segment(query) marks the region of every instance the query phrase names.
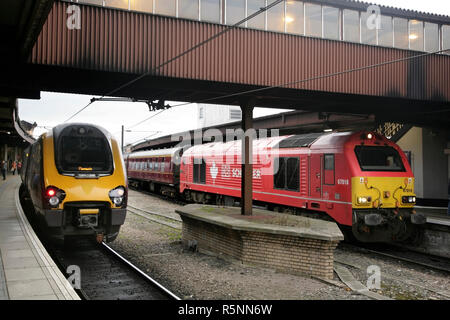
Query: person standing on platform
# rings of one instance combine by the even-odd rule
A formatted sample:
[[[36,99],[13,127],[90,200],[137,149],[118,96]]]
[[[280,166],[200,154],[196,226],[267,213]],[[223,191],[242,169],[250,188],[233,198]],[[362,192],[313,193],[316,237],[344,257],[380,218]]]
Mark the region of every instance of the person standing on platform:
[[[6,176],[7,168],[8,166],[6,161],[2,161],[1,166],[1,171],[3,178],[3,180],[6,180]]]
[[[13,174],[14,176],[17,168],[17,166],[16,161],[13,161],[12,163],[11,170]]]

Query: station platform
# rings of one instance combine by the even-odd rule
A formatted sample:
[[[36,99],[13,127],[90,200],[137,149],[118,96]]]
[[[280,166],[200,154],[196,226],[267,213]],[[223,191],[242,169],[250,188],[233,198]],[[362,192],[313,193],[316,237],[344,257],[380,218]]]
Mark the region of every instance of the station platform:
[[[448,208],[442,207],[433,207],[419,206],[415,206],[414,209],[417,213],[420,213],[425,215],[427,219],[427,223],[432,224],[443,225],[450,226],[450,217],[447,213]]]
[[[80,300],[78,295],[53,261],[32,229],[20,206],[18,192],[21,181],[17,175],[8,175],[6,180],[0,180],[0,300]]]

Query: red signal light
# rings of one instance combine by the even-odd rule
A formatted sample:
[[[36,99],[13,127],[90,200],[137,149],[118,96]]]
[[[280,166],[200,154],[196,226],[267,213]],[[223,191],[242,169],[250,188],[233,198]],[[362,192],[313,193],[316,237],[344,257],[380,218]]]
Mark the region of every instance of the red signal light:
[[[50,198],[51,197],[55,196],[56,192],[54,189],[49,189],[47,190],[47,194]]]

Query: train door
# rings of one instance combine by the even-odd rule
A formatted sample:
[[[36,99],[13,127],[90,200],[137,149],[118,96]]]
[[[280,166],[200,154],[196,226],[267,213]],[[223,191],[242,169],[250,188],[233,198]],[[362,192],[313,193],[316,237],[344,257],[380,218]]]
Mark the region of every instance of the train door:
[[[316,198],[321,198],[322,192],[322,155],[318,154],[314,154],[310,156],[310,193],[311,197]]]

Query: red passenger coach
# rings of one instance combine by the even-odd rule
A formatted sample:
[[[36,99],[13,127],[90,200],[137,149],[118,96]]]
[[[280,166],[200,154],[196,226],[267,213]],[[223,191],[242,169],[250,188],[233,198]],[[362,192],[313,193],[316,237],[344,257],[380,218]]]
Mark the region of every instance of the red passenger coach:
[[[397,241],[409,239],[416,230],[414,225],[424,223],[423,217],[414,213],[413,208],[415,202],[413,173],[403,152],[396,144],[378,134],[366,132],[344,132],[340,133],[318,133],[270,138],[255,140],[253,144],[253,200],[279,210],[296,214],[323,215],[330,217],[343,226],[350,226],[356,238],[362,241]],[[226,143],[211,143],[192,147],[183,153],[180,174],[180,190],[187,200],[203,203],[231,204],[241,196],[241,141],[233,141]]]
[[[165,195],[173,197],[178,193],[179,177],[179,167],[181,148],[172,148],[138,152],[126,156],[128,177],[130,185],[147,189],[153,192],[160,192]]]

